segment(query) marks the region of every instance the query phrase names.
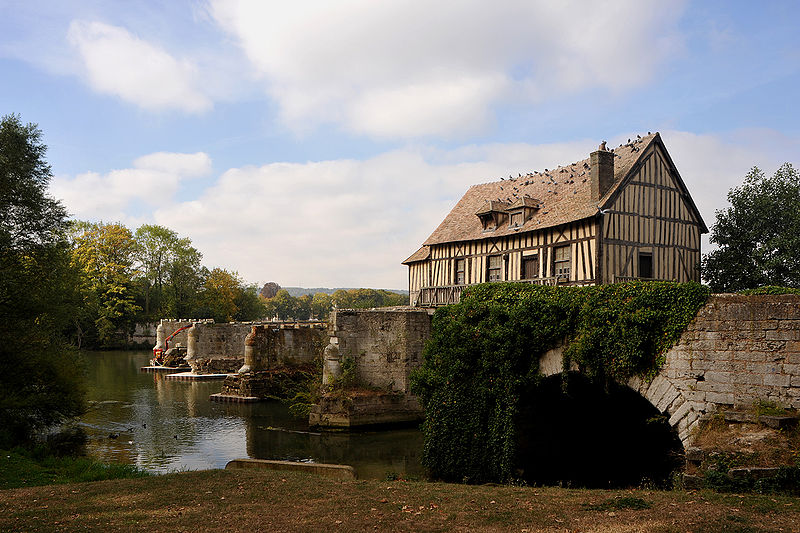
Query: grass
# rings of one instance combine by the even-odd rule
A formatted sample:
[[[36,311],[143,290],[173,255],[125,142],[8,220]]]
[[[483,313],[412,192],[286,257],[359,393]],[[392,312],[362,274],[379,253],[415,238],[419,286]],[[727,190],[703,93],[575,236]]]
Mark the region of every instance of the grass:
[[[142,477],[151,475],[145,471],[134,466],[119,464],[106,464],[100,463],[87,457],[61,456],[50,455],[21,448],[16,448],[12,450],[0,451],[0,489],[4,489],[45,485],[127,478]]]
[[[615,491],[453,484],[373,480],[337,481],[301,473],[262,471],[230,471],[218,470],[96,482],[0,490],[0,531],[92,530],[97,531],[291,531],[562,531],[732,532],[796,531],[800,520],[800,498],[747,494],[638,490]]]

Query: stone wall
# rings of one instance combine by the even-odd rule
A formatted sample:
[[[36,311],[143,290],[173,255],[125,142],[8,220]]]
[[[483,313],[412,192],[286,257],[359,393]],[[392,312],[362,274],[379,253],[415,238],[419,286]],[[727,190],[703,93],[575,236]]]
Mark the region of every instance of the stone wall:
[[[328,342],[328,337],[323,323],[307,323],[270,323],[253,325],[244,342],[244,354],[245,362],[239,372],[253,372],[287,366],[293,366],[309,364],[316,359],[321,358],[323,349]]]
[[[359,383],[369,387],[376,387],[391,391],[407,393],[409,389],[409,376],[411,371],[421,365],[424,342],[430,337],[431,327],[431,315],[427,310],[413,308],[402,307],[398,308],[363,309],[355,310],[335,310],[331,316],[329,329],[331,337],[329,342],[338,348],[338,355],[340,362],[349,357],[354,360],[356,368],[356,376]],[[327,360],[324,372],[330,371]]]
[[[713,295],[667,354],[662,370],[651,382],[634,377],[628,383],[668,418],[685,445],[689,440],[692,428],[702,419],[717,411],[732,408],[751,408],[756,401],[773,401],[783,407],[800,409],[800,295],[767,296]],[[545,376],[561,372],[561,346],[543,354],[539,368]]]
[[[156,346],[163,348],[165,338],[184,326],[193,324],[192,328],[182,331],[169,341],[169,346],[173,347],[179,343],[187,347],[187,361],[195,373],[235,373],[243,366],[245,355],[245,340],[255,327],[258,332],[258,346],[268,352],[258,352],[259,362],[263,356],[265,362],[272,361],[272,364],[301,364],[309,362],[319,355],[325,342],[324,324],[317,322],[236,322],[216,324],[212,319],[192,320],[163,319],[158,327]]]
[[[720,406],[750,407],[758,400],[774,401],[785,407],[800,408],[800,295],[766,296],[718,295],[712,297],[683,334],[680,340],[668,353],[662,376],[672,382],[700,412],[709,412]]]

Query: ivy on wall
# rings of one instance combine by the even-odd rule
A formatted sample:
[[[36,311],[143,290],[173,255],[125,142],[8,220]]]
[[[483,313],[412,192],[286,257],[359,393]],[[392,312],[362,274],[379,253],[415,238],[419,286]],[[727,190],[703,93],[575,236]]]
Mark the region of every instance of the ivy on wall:
[[[412,391],[419,396],[425,409],[423,462],[435,478],[463,482],[508,481],[513,478],[517,443],[516,420],[522,391],[536,384],[540,378],[539,358],[548,350],[565,341],[564,360],[565,369],[574,361],[583,373],[595,381],[624,383],[633,376],[653,377],[662,365],[665,352],[671,347],[708,298],[709,289],[697,283],[651,282],[632,282],[590,287],[551,287],[506,283],[483,284],[466,288],[460,303],[438,309],[433,318],[432,335],[425,348],[423,366],[412,375]]]

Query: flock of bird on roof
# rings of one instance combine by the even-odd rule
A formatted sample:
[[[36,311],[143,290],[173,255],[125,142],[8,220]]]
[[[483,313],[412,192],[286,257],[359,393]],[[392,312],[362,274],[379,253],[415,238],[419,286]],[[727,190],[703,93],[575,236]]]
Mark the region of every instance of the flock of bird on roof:
[[[507,178],[501,176],[500,181],[510,181],[512,193],[504,199],[499,197],[495,201],[508,204],[519,198],[532,198],[531,196],[522,192],[520,188],[534,184],[536,179],[543,178],[540,183],[552,186],[546,191],[551,194],[559,194],[555,187],[559,183],[546,167],[543,172],[536,171],[523,174],[519,173],[516,178],[511,175]],[[581,179],[584,184],[588,179],[589,164],[585,160],[582,166],[583,170],[578,175],[577,162],[565,167],[559,167],[558,174],[570,172],[569,177],[563,180],[562,184],[569,185],[574,184],[576,179]],[[615,149],[609,150],[618,157],[622,157],[616,152],[622,148],[630,148],[631,154],[641,149],[636,145],[642,143],[642,137],[638,134],[635,140],[629,138],[626,144],[621,144]],[[602,141],[600,149],[605,150],[606,141]],[[539,199],[539,208],[544,207],[544,201]],[[512,184],[524,179],[526,180],[518,186]],[[506,190],[502,184],[499,190],[504,191]],[[577,194],[577,189],[573,189],[572,194]],[[647,136],[652,135],[648,130]],[[542,211],[546,215],[549,211]]]

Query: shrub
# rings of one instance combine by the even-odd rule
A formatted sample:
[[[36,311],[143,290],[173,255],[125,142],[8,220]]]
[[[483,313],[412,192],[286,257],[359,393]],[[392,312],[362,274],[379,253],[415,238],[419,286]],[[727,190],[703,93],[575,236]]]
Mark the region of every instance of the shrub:
[[[633,282],[592,287],[550,287],[504,283],[486,284],[467,288],[460,303],[438,309],[433,318],[432,335],[425,348],[423,366],[412,375],[412,391],[419,395],[425,409],[423,462],[433,477],[456,481],[509,481],[515,469],[517,413],[522,392],[536,384],[540,378],[539,359],[544,352],[565,341],[564,368],[575,362],[587,376],[596,381],[625,383],[632,376],[654,376],[662,365],[664,352],[674,343],[708,297],[710,291],[698,283]]]

